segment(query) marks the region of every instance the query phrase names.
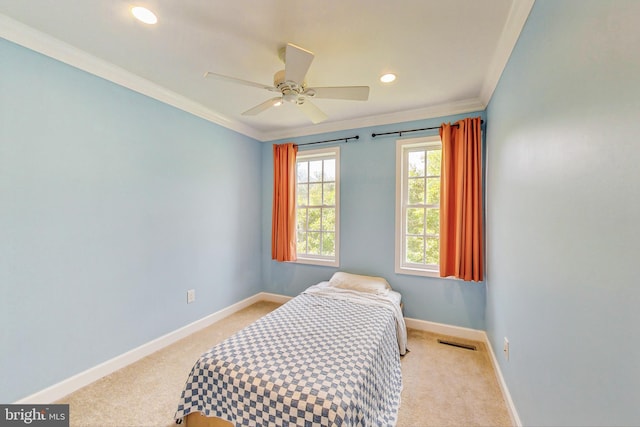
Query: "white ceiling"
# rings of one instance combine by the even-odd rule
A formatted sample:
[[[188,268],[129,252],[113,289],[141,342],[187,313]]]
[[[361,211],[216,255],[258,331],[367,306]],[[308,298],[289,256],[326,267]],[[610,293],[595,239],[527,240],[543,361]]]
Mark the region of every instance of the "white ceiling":
[[[268,140],[480,110],[486,106],[531,8],[534,0],[254,0],[29,0],[0,0],[0,36],[257,139]],[[309,86],[369,85],[369,101],[314,99],[314,103],[330,117],[324,122],[314,126],[294,105],[283,105],[253,117],[240,115],[246,110],[274,96],[273,92],[202,77],[207,70],[272,86],[274,72],[285,68],[277,53],[289,41],[316,54],[306,79]],[[148,7],[159,17],[158,25],[150,26],[139,22],[130,15],[130,8],[136,5]],[[380,84],[379,75],[391,71],[398,75],[397,81],[389,85]]]

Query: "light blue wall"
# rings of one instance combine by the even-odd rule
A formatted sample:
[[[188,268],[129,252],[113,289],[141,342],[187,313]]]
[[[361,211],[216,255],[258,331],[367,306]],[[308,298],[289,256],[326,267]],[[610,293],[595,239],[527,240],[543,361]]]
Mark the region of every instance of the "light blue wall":
[[[523,425],[581,425],[640,425],[640,283],[638,276],[640,249],[640,36],[640,1],[559,1],[537,0],[488,108],[487,148],[488,152],[487,283],[487,329]],[[502,359],[502,337],[510,339],[510,361]]]
[[[271,208],[273,189],[273,167],[272,144],[265,144],[263,151],[263,207],[265,214],[263,220],[263,270],[265,289],[271,292],[294,296],[307,287],[323,280],[328,280],[335,271],[339,270],[385,277],[393,287],[403,294],[406,316],[419,319],[484,330],[485,288],[484,283],[467,283],[455,280],[423,277],[396,274],[394,269],[395,233],[395,153],[397,136],[371,138],[371,134],[390,131],[438,126],[443,122],[453,122],[463,117],[484,117],[484,112],[440,118],[296,138],[291,141],[301,144],[317,141],[359,135],[359,140],[340,144],[341,187],[340,202],[340,268],[335,268],[289,263],[279,263],[271,260]],[[322,144],[299,148],[301,150],[326,146]],[[403,136],[416,137],[427,133],[417,133]]]
[[[487,285],[394,274],[395,137],[370,139],[370,133],[436,125],[459,116],[298,138],[298,143],[360,134],[361,140],[341,145],[342,270],[385,276],[404,296],[407,317],[487,330],[520,417],[525,425],[637,425],[640,418],[640,344],[634,327],[640,323],[640,291],[635,273],[640,246],[640,89],[638,60],[640,3],[636,1],[537,1],[487,111]],[[0,402],[15,401],[262,290],[293,295],[310,285],[329,278],[336,268],[276,263],[270,259],[272,172],[271,143],[260,143],[0,39],[0,347]],[[502,340],[506,335],[511,343],[511,360],[502,360]],[[197,303],[185,305],[185,290],[196,288]]]
[[[111,83],[0,39],[0,401],[8,404],[261,291],[261,143]],[[197,302],[186,305],[186,290],[196,289]]]

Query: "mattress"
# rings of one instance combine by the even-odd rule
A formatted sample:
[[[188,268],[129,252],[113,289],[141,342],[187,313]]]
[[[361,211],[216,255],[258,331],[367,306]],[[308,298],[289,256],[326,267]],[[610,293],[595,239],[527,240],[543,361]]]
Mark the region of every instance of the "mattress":
[[[286,426],[334,425],[339,426],[387,426],[396,424],[402,386],[400,355],[406,348],[406,331],[399,306],[399,293],[384,296],[331,288],[326,282],[312,287],[259,320],[203,354],[195,363],[185,384],[175,416],[177,423],[190,413],[199,412],[208,417],[218,417],[239,426],[271,425]]]

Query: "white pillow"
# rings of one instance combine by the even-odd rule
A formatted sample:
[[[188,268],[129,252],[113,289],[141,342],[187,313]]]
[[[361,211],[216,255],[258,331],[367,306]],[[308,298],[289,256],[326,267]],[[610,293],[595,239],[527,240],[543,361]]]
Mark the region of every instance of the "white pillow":
[[[329,285],[337,288],[348,289],[376,294],[384,294],[388,293],[391,287],[385,279],[381,277],[367,276],[354,274],[343,272],[336,272],[329,281]]]

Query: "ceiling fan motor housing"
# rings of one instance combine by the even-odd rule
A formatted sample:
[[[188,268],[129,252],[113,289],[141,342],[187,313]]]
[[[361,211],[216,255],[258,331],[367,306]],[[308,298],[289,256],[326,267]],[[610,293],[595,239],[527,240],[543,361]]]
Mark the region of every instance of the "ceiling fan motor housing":
[[[300,104],[304,103],[304,95],[308,95],[305,92],[305,86],[304,81],[301,85],[293,81],[285,81],[285,70],[281,70],[276,72],[274,76],[274,86],[282,93],[282,97],[284,101],[296,104]]]

